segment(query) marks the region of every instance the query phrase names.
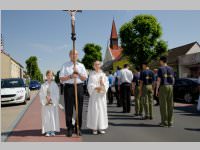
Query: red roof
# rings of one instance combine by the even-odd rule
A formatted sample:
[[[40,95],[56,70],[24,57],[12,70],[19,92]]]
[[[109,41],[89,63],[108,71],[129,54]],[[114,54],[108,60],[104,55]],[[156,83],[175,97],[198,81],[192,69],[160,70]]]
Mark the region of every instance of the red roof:
[[[112,54],[112,55],[116,61],[117,60],[120,59],[122,54],[123,49],[120,47],[117,49],[111,49],[110,47],[110,50]]]
[[[109,38],[114,39],[118,38],[117,32],[114,19],[113,20],[112,24],[111,37]]]

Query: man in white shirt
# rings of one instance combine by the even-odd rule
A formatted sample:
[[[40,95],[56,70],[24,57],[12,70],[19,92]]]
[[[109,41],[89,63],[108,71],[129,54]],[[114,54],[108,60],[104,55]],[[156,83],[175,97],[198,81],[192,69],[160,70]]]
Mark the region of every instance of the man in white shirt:
[[[121,95],[121,99],[123,106],[123,112],[126,113],[130,113],[130,109],[131,109],[130,105],[131,95],[131,85],[133,78],[133,74],[129,69],[129,68],[128,64],[125,64],[124,67],[125,68],[121,70],[120,79],[120,84],[121,82],[120,89]]]
[[[70,137],[72,136],[73,128],[72,121],[73,111],[73,107],[75,107],[74,80],[76,77],[77,84],[78,102],[78,113],[79,129],[81,129],[82,121],[82,114],[83,104],[84,94],[83,83],[87,78],[87,73],[84,65],[78,62],[77,63],[78,57],[78,53],[76,50],[74,54],[72,50],[71,50],[69,54],[71,60],[62,65],[60,72],[60,79],[64,85],[64,96],[65,108],[66,126],[68,130],[67,134],[66,136]],[[74,61],[76,62],[76,68],[74,68],[73,60]],[[77,134],[77,129],[75,124],[75,131]],[[81,136],[81,132],[79,130],[79,132]]]

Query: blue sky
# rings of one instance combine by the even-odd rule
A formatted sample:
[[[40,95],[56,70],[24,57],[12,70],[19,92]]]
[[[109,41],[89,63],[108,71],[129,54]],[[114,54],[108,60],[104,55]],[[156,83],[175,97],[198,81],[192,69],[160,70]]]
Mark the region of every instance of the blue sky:
[[[3,35],[5,50],[15,59],[25,67],[25,60],[31,56],[37,56],[39,66],[43,74],[47,69],[51,69],[55,72],[58,71],[63,63],[69,60],[68,53],[72,46],[71,35],[70,16],[66,12],[54,10],[49,11],[45,10],[40,11],[36,10],[32,11],[28,10],[15,10],[5,11],[7,10],[1,12],[1,31]],[[114,17],[118,32],[121,25],[128,21],[138,14],[151,14],[157,17],[158,21],[160,22],[163,29],[163,34],[162,39],[168,42],[169,49],[192,42],[197,41],[200,43],[200,11],[155,11],[151,10],[147,11],[138,10],[130,11],[129,10],[119,11],[100,10],[96,11],[84,11],[81,13],[76,15],[76,34],[77,32],[76,48],[79,52],[80,59],[84,54],[82,50],[85,44],[91,42],[98,44],[103,48],[102,52],[104,57],[106,46],[110,36],[112,21]]]

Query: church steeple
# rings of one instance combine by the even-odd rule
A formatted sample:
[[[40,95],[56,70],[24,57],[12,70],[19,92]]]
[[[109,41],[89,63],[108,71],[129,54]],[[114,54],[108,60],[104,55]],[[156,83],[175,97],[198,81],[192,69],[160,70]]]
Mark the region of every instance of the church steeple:
[[[114,49],[118,49],[118,37],[115,23],[114,19],[113,18],[112,27],[110,39],[110,48]]]

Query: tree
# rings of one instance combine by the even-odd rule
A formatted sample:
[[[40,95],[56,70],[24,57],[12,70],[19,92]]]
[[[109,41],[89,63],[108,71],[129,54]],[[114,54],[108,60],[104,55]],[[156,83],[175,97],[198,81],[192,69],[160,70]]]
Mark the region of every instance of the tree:
[[[30,76],[31,80],[37,80],[41,82],[43,82],[43,76],[38,66],[37,59],[37,57],[36,56],[32,56],[30,57],[26,60],[26,64],[27,74]]]
[[[122,57],[120,60],[116,61],[113,62],[113,68],[112,72],[115,72],[116,71],[118,66],[121,68],[124,68],[125,63],[126,64],[130,64],[130,62],[129,62],[127,57]],[[129,65],[129,69],[132,70],[133,70],[133,65]]]
[[[121,26],[120,31],[121,45],[124,50],[123,51],[123,55],[127,56],[130,62],[137,66],[141,64],[144,61],[151,62],[152,60],[156,60],[160,55],[166,54],[167,50],[167,43],[161,39],[162,34],[162,30],[161,26],[155,17],[151,15],[138,15],[130,21]]]
[[[89,43],[85,45],[83,49],[83,50],[85,53],[84,58],[83,56],[82,62],[85,66],[87,69],[93,69],[93,62],[96,60],[102,61],[102,57],[101,48],[102,50],[101,46],[93,44],[94,43]]]

